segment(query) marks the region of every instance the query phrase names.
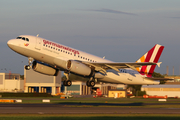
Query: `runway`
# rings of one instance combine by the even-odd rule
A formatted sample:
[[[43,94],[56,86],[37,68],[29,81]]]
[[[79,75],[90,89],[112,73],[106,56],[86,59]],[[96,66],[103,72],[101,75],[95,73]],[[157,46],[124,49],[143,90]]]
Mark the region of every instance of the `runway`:
[[[103,106],[99,107],[90,105],[85,105],[79,104],[81,105],[73,104],[75,105],[69,104],[70,105],[64,104],[11,104],[5,103],[7,104],[0,104],[0,114],[180,114],[180,108],[163,108],[157,107],[153,108],[149,107],[127,106],[125,107]]]

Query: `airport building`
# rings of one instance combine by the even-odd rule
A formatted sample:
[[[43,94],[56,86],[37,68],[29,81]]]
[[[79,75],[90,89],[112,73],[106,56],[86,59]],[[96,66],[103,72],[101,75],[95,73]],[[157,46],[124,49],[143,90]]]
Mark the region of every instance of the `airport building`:
[[[91,87],[87,87],[85,82],[81,81],[72,81],[72,85],[70,86],[63,86],[62,84],[62,92],[66,93],[64,94],[78,95],[91,95]]]
[[[20,78],[20,74],[8,73],[0,73],[0,92],[23,92],[24,90],[24,80]]]
[[[146,91],[146,94],[152,96],[156,96],[154,95],[160,96],[175,97],[176,97],[180,98],[180,83],[179,85],[177,84],[172,85],[174,84],[161,84],[159,85],[150,85],[146,86],[148,85],[143,85],[141,89],[141,91]]]
[[[42,93],[49,93],[53,95],[62,92],[66,94],[77,95],[92,95],[93,91],[91,87],[87,87],[86,85],[86,81],[73,81],[72,79],[72,85],[70,86],[63,86],[63,84],[61,80],[61,72],[60,70],[58,76],[52,76],[46,75],[36,72],[33,70],[32,69],[28,70],[24,69],[24,79],[20,79],[20,74],[2,73],[0,73],[0,92],[16,92],[35,93],[33,92]],[[109,92],[109,90],[115,90],[113,89],[121,90],[126,89],[126,86],[122,84],[115,84],[101,83],[101,81],[98,85],[97,83],[94,88],[96,89],[100,89],[102,93],[102,95],[108,96]]]
[[[127,91],[125,90],[111,89],[113,90],[109,90],[108,97],[119,98],[123,98],[127,97]]]
[[[100,84],[96,84],[95,87],[100,89],[101,90],[103,95],[108,96],[109,96],[109,91],[112,90],[116,90],[117,91],[126,89],[126,85],[122,84],[115,84],[105,83],[101,83],[100,81]]]
[[[59,74],[56,76],[50,76],[46,75],[36,72],[33,70],[32,69],[28,70],[24,69],[24,84],[25,82],[24,91],[26,93],[32,93],[30,92],[35,93],[33,92],[42,93],[49,93],[53,95],[54,95],[61,92],[61,73],[59,70]]]
[[[65,92],[63,93],[74,95],[92,95],[93,90],[92,89],[91,87],[86,86],[86,81],[73,81],[71,86],[67,86],[67,87],[62,86],[63,89],[61,90]],[[101,84],[97,84],[93,87],[96,89],[100,88],[99,89],[101,90],[102,94],[103,95],[108,96],[109,92],[109,90],[113,90],[116,89],[117,91],[120,90],[126,89],[126,85],[120,84],[116,84],[100,83]]]

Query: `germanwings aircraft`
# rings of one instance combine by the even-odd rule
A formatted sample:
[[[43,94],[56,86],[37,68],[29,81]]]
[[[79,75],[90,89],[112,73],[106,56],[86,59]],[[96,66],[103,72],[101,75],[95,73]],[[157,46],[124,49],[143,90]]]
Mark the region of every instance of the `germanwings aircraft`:
[[[69,80],[69,73],[71,73],[86,77],[90,78],[89,79],[86,84],[90,87],[94,86],[96,82],[101,82],[114,83],[123,84],[142,85],[159,84],[160,78],[152,78],[152,74],[157,64],[159,67],[161,63],[157,63],[164,48],[165,47],[157,44],[146,53],[139,59],[135,62],[115,62],[99,57],[95,56],[73,48],[57,43],[41,38],[37,36],[25,35],[21,35],[15,39],[12,39],[7,42],[8,46],[14,51],[24,56],[28,57],[29,65],[26,65],[25,68],[27,70],[32,69],[37,72],[48,75],[55,76],[58,74],[59,70],[64,71],[64,75],[68,78],[62,83],[66,86],[71,86],[71,80]]]

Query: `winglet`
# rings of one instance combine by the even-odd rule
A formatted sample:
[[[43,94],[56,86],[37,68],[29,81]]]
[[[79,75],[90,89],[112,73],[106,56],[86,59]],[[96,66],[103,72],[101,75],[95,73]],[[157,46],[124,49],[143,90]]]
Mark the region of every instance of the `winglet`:
[[[163,62],[159,62],[158,61],[157,66],[160,67],[160,64]]]

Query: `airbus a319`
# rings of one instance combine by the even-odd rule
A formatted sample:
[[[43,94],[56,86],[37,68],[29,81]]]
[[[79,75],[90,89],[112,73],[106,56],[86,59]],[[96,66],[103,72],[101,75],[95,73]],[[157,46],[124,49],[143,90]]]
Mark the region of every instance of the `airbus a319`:
[[[71,86],[72,82],[69,78],[70,73],[90,78],[87,82],[87,86],[91,87],[95,86],[96,82],[103,82],[110,83],[125,84],[140,85],[144,85],[159,84],[161,79],[159,78],[153,78],[152,75],[156,66],[161,64],[158,61],[163,50],[164,46],[157,44],[135,62],[114,62],[79,50],[57,43],[45,39],[37,36],[27,35],[21,35],[16,38],[8,41],[7,44],[12,50],[28,58],[29,62],[29,65],[26,65],[25,68],[27,70],[32,69],[37,72],[48,75],[55,76],[58,74],[59,70],[64,71],[64,75],[68,78],[62,83],[66,86]]]

